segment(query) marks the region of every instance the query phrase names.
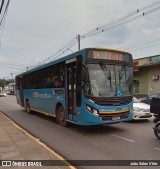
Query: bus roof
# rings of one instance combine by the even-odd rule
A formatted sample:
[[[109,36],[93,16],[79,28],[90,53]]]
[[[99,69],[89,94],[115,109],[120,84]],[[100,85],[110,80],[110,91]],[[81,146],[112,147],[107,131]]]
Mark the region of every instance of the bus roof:
[[[82,49],[76,52],[70,54],[58,59],[56,59],[52,61],[38,66],[34,68],[22,73],[18,75],[16,75],[16,77],[26,75],[24,74],[28,74],[41,69],[51,66],[51,65],[59,63],[67,60],[70,59],[75,58],[73,57],[77,56],[81,54],[84,54],[86,50],[107,50],[120,52],[125,53],[131,54],[125,51],[120,50],[112,48],[85,48],[83,49]]]
[[[102,50],[106,50],[119,52],[131,54],[129,52],[118,49],[112,48],[91,48],[89,49]]]

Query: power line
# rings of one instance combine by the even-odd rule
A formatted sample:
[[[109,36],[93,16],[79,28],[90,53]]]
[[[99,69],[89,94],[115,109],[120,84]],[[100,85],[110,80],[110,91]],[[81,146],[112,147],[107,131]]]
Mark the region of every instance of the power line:
[[[79,36],[78,41],[79,39],[79,44],[76,38],[64,47],[56,52],[51,56],[39,63],[38,65],[40,65],[44,63],[52,58],[56,59],[58,58],[76,44],[78,43],[80,47],[80,40],[93,36],[94,36],[105,31],[112,30],[110,29],[116,28],[122,25],[126,24],[135,20],[141,17],[145,16],[154,12],[160,9],[160,0],[159,0],[155,2],[145,6],[139,9],[135,10],[127,15],[111,23],[104,26],[98,27],[95,29],[89,32],[88,32],[82,36],[78,35]]]
[[[128,50],[131,52],[139,50],[150,47],[155,46],[160,44],[160,42],[158,43],[156,43],[144,46],[133,49]]]
[[[156,37],[154,37],[150,39],[142,40],[144,41],[136,42],[136,43],[125,46],[119,48],[119,49],[128,50],[138,46],[143,45],[154,42],[160,40],[160,36]]]
[[[62,53],[58,53],[60,54],[55,57],[54,58],[52,61],[57,59],[61,56],[63,56],[61,55],[65,53],[78,43],[79,42],[76,42],[72,44],[73,45],[68,48],[62,51]]]
[[[94,36],[105,31],[107,31],[122,25],[126,24],[135,20],[141,17],[145,16],[154,12],[155,12],[155,11],[160,9],[160,0],[159,0],[155,2],[145,6],[141,8],[136,10],[137,11],[134,11],[123,17],[118,20],[115,21],[102,27],[97,27],[95,31],[95,28],[94,30],[87,33],[82,36],[79,36],[80,40],[84,40],[82,39],[87,38],[93,36]],[[79,44],[80,46],[80,41]]]
[[[156,11],[156,9],[157,11],[160,7],[160,1],[157,1],[151,4],[141,8],[142,9],[138,9],[123,17],[111,23],[101,27],[97,27],[97,28],[87,33],[82,36],[83,39],[89,37],[94,36],[105,31],[112,29],[127,23],[144,16]],[[158,7],[155,6],[159,5]],[[151,8],[153,9],[150,9]],[[148,10],[150,11],[147,11]]]
[[[8,9],[10,2],[10,0],[8,0],[7,5],[6,3],[6,7],[1,20],[0,23],[0,30],[2,30],[0,37],[0,44],[1,46],[1,42],[3,34],[5,22],[7,14]],[[4,1],[3,3],[2,1],[3,5],[1,5],[2,8],[4,4]],[[2,10],[1,9],[1,11],[2,11]]]
[[[0,26],[1,26],[6,16],[8,9],[8,5],[9,7],[10,0],[8,0],[7,5],[6,3],[6,7],[3,14],[2,18],[0,22]]]
[[[100,30],[106,27],[113,26],[113,24],[117,24],[118,22],[123,21],[123,20],[133,16],[136,15],[138,14],[136,13],[139,13],[143,10],[149,9],[147,8],[154,6],[155,4],[156,6],[158,2],[159,4],[159,0],[155,2],[146,6],[141,8],[142,9],[137,9],[133,11],[125,16],[114,21],[110,23],[100,27],[96,27],[96,29],[93,29],[93,30],[86,33],[82,36],[84,38],[89,35],[95,32],[96,31]]]
[[[75,39],[73,40],[66,45],[62,48],[49,57],[39,63],[38,62],[38,66],[45,63],[47,61],[51,59],[51,58],[55,58],[61,54],[61,55],[65,53],[67,51],[77,43],[77,39]],[[32,67],[34,67],[33,65]]]
[[[18,63],[6,62],[1,62],[0,60],[0,64],[7,65],[22,66],[24,67],[25,65],[25,67],[29,66],[29,65]]]
[[[24,72],[24,70],[21,70],[21,71],[13,73],[13,74],[17,75]],[[9,75],[7,76],[6,77],[6,78],[11,76]]]
[[[20,70],[21,70],[23,69],[16,68],[14,67],[1,64],[0,65],[1,66],[5,66],[3,67],[10,68]],[[25,70],[23,70],[23,71],[24,71]]]
[[[0,14],[1,14],[4,3],[5,0],[2,0],[1,6],[0,9]]]

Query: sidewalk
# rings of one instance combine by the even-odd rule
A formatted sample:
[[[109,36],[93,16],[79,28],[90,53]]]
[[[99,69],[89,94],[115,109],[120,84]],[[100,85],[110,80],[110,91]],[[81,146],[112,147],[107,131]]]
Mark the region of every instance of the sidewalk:
[[[64,159],[53,151],[51,150],[43,144],[41,143],[21,128],[18,126],[4,115],[4,114],[0,112],[0,160],[48,160],[64,160]],[[48,166],[42,167],[42,168],[46,169],[50,168],[63,169],[61,168],[67,169],[71,168],[73,169],[74,167],[65,165],[67,166]],[[23,167],[1,167],[0,165],[0,169],[3,168],[7,169],[10,168],[19,169]],[[26,167],[28,168],[36,168],[34,167]],[[36,167],[37,168],[41,168],[40,167]]]

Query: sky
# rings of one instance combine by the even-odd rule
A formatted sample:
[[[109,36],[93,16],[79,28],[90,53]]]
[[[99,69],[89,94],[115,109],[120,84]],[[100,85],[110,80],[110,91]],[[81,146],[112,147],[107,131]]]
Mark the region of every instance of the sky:
[[[126,50],[132,54],[134,59],[146,57],[160,54],[160,22],[159,18],[160,14],[160,4],[156,6],[158,10],[153,9],[151,13],[147,15],[147,11],[145,11],[143,17],[143,9],[138,14],[138,10],[153,3],[158,2],[158,0],[82,0],[11,0],[9,6],[3,30],[0,31],[1,42],[0,47],[0,78],[10,79],[16,75],[33,67],[34,66],[44,62],[48,58],[50,58],[46,61],[54,60],[56,56],[54,54],[62,49],[73,40],[76,40],[78,33],[82,36],[91,31],[97,32],[96,29],[102,30],[104,26],[115,23],[125,16],[130,16],[128,15],[135,11],[135,16],[140,16],[138,18],[130,22],[126,21],[126,23],[104,31],[100,33],[90,37],[81,38],[81,49],[91,47],[113,48]],[[78,50],[78,44],[76,44],[71,48],[67,48],[64,53],[58,57],[62,57]],[[151,43],[143,43],[149,41]]]

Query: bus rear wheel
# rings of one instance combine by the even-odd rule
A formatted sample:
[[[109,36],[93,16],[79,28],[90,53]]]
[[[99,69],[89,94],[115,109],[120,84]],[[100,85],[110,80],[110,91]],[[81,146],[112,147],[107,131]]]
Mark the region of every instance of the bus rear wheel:
[[[26,112],[30,114],[31,114],[31,111],[29,101],[27,101],[26,104]]]
[[[59,124],[59,125],[65,127],[67,124],[65,113],[63,106],[60,106],[57,111],[57,120]]]

